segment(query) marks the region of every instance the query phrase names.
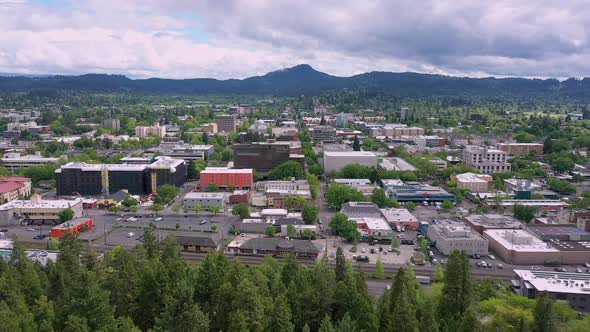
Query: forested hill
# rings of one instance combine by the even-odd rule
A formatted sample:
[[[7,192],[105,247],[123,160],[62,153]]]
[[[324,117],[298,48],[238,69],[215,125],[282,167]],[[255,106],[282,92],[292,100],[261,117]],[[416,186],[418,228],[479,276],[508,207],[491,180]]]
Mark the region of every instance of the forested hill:
[[[205,94],[229,94],[272,95],[283,96],[305,94],[317,94],[327,91],[343,89],[359,89],[403,97],[456,97],[501,98],[520,100],[565,100],[577,102],[590,102],[590,79],[570,79],[565,81],[515,78],[498,79],[494,78],[473,78],[411,73],[372,72],[348,77],[338,77],[317,71],[308,65],[299,65],[294,67],[240,80],[235,79],[221,80],[204,78],[190,79],[162,79],[156,78],[135,80],[119,75],[91,74],[76,76],[22,77],[0,77],[0,93],[17,93],[21,92],[52,93],[64,91],[73,92],[110,92],[121,93],[194,95]]]

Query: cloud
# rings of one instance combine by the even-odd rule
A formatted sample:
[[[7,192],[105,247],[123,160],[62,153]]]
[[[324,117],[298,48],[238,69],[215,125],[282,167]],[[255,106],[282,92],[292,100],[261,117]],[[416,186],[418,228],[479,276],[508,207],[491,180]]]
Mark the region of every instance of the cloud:
[[[191,77],[242,78],[301,63],[309,63],[320,70],[339,75],[349,75],[372,70],[391,71],[412,71],[475,76],[528,76],[545,77],[590,76],[589,21],[590,8],[585,1],[574,0],[563,3],[548,0],[496,1],[480,2],[464,0],[425,0],[421,1],[353,0],[295,1],[273,0],[198,1],[186,0],[117,0],[60,1],[49,6],[42,3],[13,0],[0,0],[0,72],[45,73],[73,74],[91,72],[121,73],[139,77]]]

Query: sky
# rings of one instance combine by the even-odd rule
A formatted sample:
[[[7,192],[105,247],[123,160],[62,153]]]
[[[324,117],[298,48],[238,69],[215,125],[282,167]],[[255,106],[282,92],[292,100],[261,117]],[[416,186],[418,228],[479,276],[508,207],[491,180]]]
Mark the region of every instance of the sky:
[[[304,63],[332,75],[347,76],[370,71],[416,72],[478,77],[488,76],[555,77],[560,78],[590,76],[590,3],[586,0],[520,0],[516,1],[432,0],[136,0],[0,0],[0,72],[28,74],[68,74],[100,73],[121,74],[136,78],[158,77],[173,78],[208,77],[222,79],[254,76]]]

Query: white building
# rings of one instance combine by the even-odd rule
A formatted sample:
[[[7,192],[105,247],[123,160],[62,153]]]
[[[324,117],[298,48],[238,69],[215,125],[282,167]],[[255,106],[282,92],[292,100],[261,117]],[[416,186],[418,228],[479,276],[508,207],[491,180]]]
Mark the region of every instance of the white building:
[[[402,158],[396,157],[392,157],[388,158],[383,158],[378,164],[378,168],[388,171],[414,171],[417,169],[411,164]]]
[[[438,250],[445,255],[449,255],[452,251],[457,250],[462,251],[470,255],[474,254],[487,255],[488,253],[488,240],[484,238],[478,233],[463,223],[449,220],[442,220],[430,225],[427,235],[430,240],[435,242]]]
[[[352,218],[357,224],[358,229],[360,230],[361,234],[371,238],[378,239],[393,239],[393,232],[389,224],[382,218],[364,217],[358,218]]]
[[[26,155],[22,156],[18,153],[6,153],[3,158],[0,159],[2,166],[10,168],[20,168],[38,166],[46,165],[51,164],[57,164],[60,162],[60,158],[55,158],[51,157],[47,158],[41,156],[40,152],[38,152],[34,155]]]
[[[359,164],[373,167],[377,166],[378,158],[377,154],[373,152],[361,151],[348,151],[344,152],[336,151],[325,151],[323,156],[324,170],[326,174],[333,171],[339,171],[344,167],[349,164]]]
[[[227,198],[224,193],[200,192],[188,192],[183,199],[183,205],[185,209],[189,210],[193,208],[194,206],[199,205],[204,208],[209,208],[213,206],[218,206],[222,209],[224,209]]]
[[[153,126],[137,126],[135,129],[136,136],[141,139],[146,138],[150,136],[154,136],[162,138],[166,135],[166,128],[165,126],[161,126],[157,121]]]
[[[83,199],[65,200],[41,200],[41,197],[35,195],[31,200],[14,200],[0,206],[0,225],[13,225],[20,224],[24,222],[45,223],[55,224],[59,223],[59,213],[69,208],[74,212],[74,218],[82,217],[83,205]]]
[[[493,177],[491,175],[483,174],[477,174],[468,172],[451,176],[457,183],[457,187],[466,189],[474,193],[484,192],[488,192],[493,181]]]
[[[504,151],[497,149],[475,146],[467,146],[463,152],[463,162],[467,165],[473,167],[482,173],[486,174],[505,173],[511,171],[511,164],[507,162],[508,154]]]

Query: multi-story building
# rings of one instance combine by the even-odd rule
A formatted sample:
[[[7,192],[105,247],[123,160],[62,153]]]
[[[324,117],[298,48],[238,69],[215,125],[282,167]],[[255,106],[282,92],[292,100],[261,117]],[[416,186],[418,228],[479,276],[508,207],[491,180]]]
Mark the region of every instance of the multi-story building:
[[[511,164],[507,162],[508,153],[501,150],[475,146],[468,146],[463,152],[463,162],[467,165],[473,167],[482,173],[486,174],[505,173],[511,171]]]
[[[574,310],[587,313],[590,312],[590,274],[584,273],[563,272],[536,270],[525,270],[515,269],[516,279],[512,281],[513,289],[520,295],[532,299],[538,298],[543,292],[547,292],[549,297],[554,300],[562,300],[567,301]]]
[[[214,145],[204,145],[182,144],[177,144],[171,148],[163,150],[162,155],[167,156],[178,159],[188,160],[198,160],[202,159],[207,160],[213,155],[214,151]]]
[[[5,203],[19,198],[20,197],[28,197],[31,193],[31,179],[23,177],[4,177],[0,179],[0,202]]]
[[[42,200],[39,195],[34,195],[30,200],[16,200],[0,205],[0,225],[16,225],[31,222],[37,224],[47,223],[56,224],[60,221],[59,213],[69,208],[74,212],[74,218],[78,218],[82,216],[83,206],[83,199],[65,200]]]
[[[260,181],[256,183],[256,187],[257,191],[261,191],[265,192],[272,189],[279,190],[310,190],[310,186],[308,180],[293,180],[289,181]]]
[[[153,126],[137,126],[135,129],[135,133],[137,137],[141,139],[146,138],[152,136],[163,138],[166,134],[166,128],[165,126],[161,126],[157,121]]]
[[[272,208],[285,208],[287,207],[285,203],[287,198],[291,196],[299,196],[304,198],[308,203],[312,203],[312,198],[310,190],[297,190],[275,189],[268,189],[265,191],[266,197],[267,207]]]
[[[349,164],[354,164],[354,163],[373,167],[377,166],[378,156],[374,152],[362,151],[348,151],[344,152],[338,151],[325,151],[323,159],[324,165],[324,169],[325,173],[329,173],[334,171],[338,171],[344,167]]]
[[[341,113],[336,115],[335,120],[336,126],[340,127],[344,127],[348,126],[348,123],[350,116],[351,118],[350,114],[345,114]]]
[[[486,174],[478,174],[467,172],[469,173],[464,173],[455,175],[451,175],[451,179],[457,182],[457,187],[461,188],[466,189],[474,193],[489,192],[491,185],[493,182],[493,176]]]
[[[532,152],[538,157],[543,157],[543,144],[539,143],[498,143],[497,146],[498,149],[504,151],[509,155],[514,156],[528,156]]]
[[[105,119],[103,122],[103,126],[109,129],[115,130],[119,130],[120,128],[120,120],[115,118],[108,118],[110,119]]]
[[[331,143],[335,143],[336,141],[336,130],[334,127],[328,126],[317,126],[313,128],[313,142]]]
[[[384,158],[379,161],[377,168],[382,170],[389,171],[415,171],[417,168],[405,160],[399,157],[390,157],[388,158]]]
[[[446,169],[448,164],[446,160],[443,160],[437,157],[433,157],[429,159],[430,162],[434,164],[440,169]]]
[[[288,142],[286,144],[264,143],[238,144],[233,145],[234,153],[234,168],[245,168],[252,169],[261,174],[266,174],[276,167],[285,162],[290,160],[291,156],[290,149]]]
[[[217,123],[213,122],[212,123],[208,123],[201,125],[201,128],[204,133],[215,134],[218,132],[218,128]]]
[[[383,180],[383,187],[388,197],[393,198],[400,202],[406,202],[410,201],[415,202],[426,202],[430,203],[435,202],[442,202],[447,200],[453,202],[455,201],[455,196],[451,194],[439,187],[435,187],[430,185],[417,182],[405,182],[398,180]]]
[[[57,164],[60,162],[60,158],[47,157],[42,157],[41,153],[38,152],[33,155],[26,155],[22,156],[18,153],[6,153],[3,158],[0,158],[1,165],[8,168],[25,168],[29,167],[46,165],[51,164]]]
[[[220,188],[227,188],[231,186],[237,189],[248,189],[252,188],[254,184],[253,177],[253,169],[234,169],[219,167],[207,167],[206,169],[200,172],[200,177],[199,186],[202,191],[206,190],[210,183],[215,183],[216,186]]]
[[[419,220],[412,214],[406,209],[396,208],[388,208],[384,209],[381,209],[384,219],[388,222],[390,226],[401,226],[410,228],[414,229],[418,229],[420,224]]]
[[[514,217],[510,216],[495,214],[489,214],[477,215],[473,214],[475,215],[464,216],[463,221],[482,235],[486,230],[495,229],[520,229],[524,226],[517,220]]]
[[[101,164],[69,163],[56,170],[56,187],[58,195],[106,195],[122,190],[127,190],[130,194],[140,195],[156,192],[158,187],[165,184],[180,186],[186,182],[187,174],[186,161],[167,157],[158,157],[152,164]]]
[[[449,255],[452,251],[457,250],[462,251],[470,255],[475,254],[484,255],[488,255],[488,240],[482,237],[482,235],[476,232],[468,226],[460,222],[448,220],[440,220],[430,225],[427,235],[430,240],[436,243],[436,246],[439,251],[445,255]]]
[[[218,206],[224,210],[227,199],[226,193],[200,192],[188,192],[183,199],[183,205],[185,209],[189,210],[198,205],[204,208],[209,208],[213,206]]]
[[[219,132],[223,131],[224,132],[234,132],[237,130],[238,126],[238,121],[236,115],[216,115],[215,120]]]

